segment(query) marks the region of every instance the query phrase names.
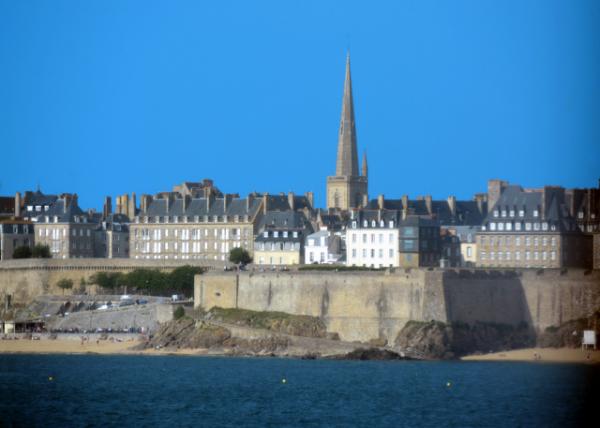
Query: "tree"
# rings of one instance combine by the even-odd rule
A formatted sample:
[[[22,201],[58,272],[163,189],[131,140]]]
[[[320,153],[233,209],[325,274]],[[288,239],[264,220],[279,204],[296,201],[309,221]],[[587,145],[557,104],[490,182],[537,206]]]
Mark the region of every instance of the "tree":
[[[57,286],[63,290],[63,296],[64,294],[66,289],[72,289],[73,287],[73,280],[65,278],[61,278],[57,283]]]
[[[13,256],[14,259],[22,259],[31,258],[32,256],[32,251],[30,247],[28,246],[19,246],[14,249]]]
[[[229,256],[229,261],[235,264],[240,264],[244,265],[250,263],[252,259],[247,250],[240,247],[236,247],[231,250]]]
[[[186,265],[174,269],[167,277],[166,280],[169,289],[175,292],[184,294],[188,296],[193,295],[194,283],[194,275],[203,273],[205,269],[201,267],[195,267]]]
[[[48,245],[36,244],[33,249],[32,252],[32,257],[35,258],[51,258],[51,256],[50,249]]]

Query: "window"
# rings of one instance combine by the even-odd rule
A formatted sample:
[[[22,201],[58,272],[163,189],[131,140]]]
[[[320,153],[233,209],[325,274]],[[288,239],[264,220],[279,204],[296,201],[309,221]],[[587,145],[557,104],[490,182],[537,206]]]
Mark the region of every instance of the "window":
[[[293,231],[292,233],[292,237],[294,238],[298,238],[298,231]]]
[[[524,217],[525,213],[526,212],[522,209],[520,210],[519,211],[519,217]]]
[[[393,228],[394,226],[394,221],[389,221],[389,228]]]
[[[521,231],[522,226],[520,222],[516,222],[515,225],[515,230],[517,231]]]
[[[379,257],[379,258],[383,258],[383,249],[379,249],[378,253]]]
[[[356,258],[356,249],[352,249],[352,257],[355,258]]]
[[[367,235],[368,234],[364,233],[362,235],[362,241],[363,243],[367,243]]]
[[[544,261],[547,260],[547,253],[548,252],[544,251],[542,253],[542,258]]]
[[[490,260],[495,260],[495,252],[491,251],[493,252],[490,252]]]
[[[384,241],[384,237],[383,233],[380,233],[379,236],[379,242],[381,245]]]
[[[280,237],[279,236],[279,232],[278,231],[274,231],[273,233],[273,237],[276,238]]]
[[[394,249],[389,249],[389,257],[392,258],[394,257]]]
[[[392,233],[390,233],[388,239],[388,241],[390,244],[394,242],[394,234]]]
[[[511,259],[511,254],[510,252],[506,252],[505,255],[505,259],[508,261],[512,260]]]
[[[530,246],[531,244],[531,239],[530,237],[526,237],[525,240],[525,244],[526,246]]]
[[[534,209],[533,212],[533,217],[538,217],[539,215],[539,211],[536,209]]]
[[[365,258],[367,257],[367,251],[368,250],[364,249],[362,251],[362,257]]]
[[[520,246],[521,244],[521,238],[517,236],[516,238],[515,236],[515,244],[516,246]]]
[[[539,242],[538,237],[535,237],[534,240],[534,245],[536,248],[539,244]]]
[[[467,247],[467,252],[466,250],[467,256],[468,257],[472,257],[472,247],[468,246],[470,247]]]
[[[515,260],[519,261],[520,259],[520,251],[516,251],[515,254]]]
[[[547,246],[548,245],[548,241],[547,237],[543,237],[542,240],[542,244],[543,246]]]
[[[525,258],[526,260],[530,260],[530,253],[531,252],[527,251],[525,253]]]
[[[352,233],[351,236],[352,243],[356,243],[356,233]]]
[[[507,216],[507,212],[504,208],[502,211],[501,209],[501,217],[503,217],[503,218]]]
[[[511,231],[512,229],[512,223],[508,222],[505,224],[505,228],[507,231]]]
[[[375,243],[375,235],[373,232],[371,235],[371,239],[370,241],[371,243]]]
[[[500,222],[498,224],[498,229],[499,231],[503,231],[504,229],[504,223]]]
[[[352,221],[352,228],[355,229],[356,229],[357,225],[357,222],[356,221]]]
[[[491,231],[495,231],[496,229],[496,224],[495,222],[491,222],[490,225],[490,229]]]
[[[532,227],[532,224],[530,222],[526,222],[525,225],[525,230],[527,231],[531,231]]]
[[[542,225],[542,229],[543,231],[547,231],[548,229],[548,224],[547,222],[543,222]]]
[[[368,222],[369,221],[365,220],[363,222],[363,227],[366,228],[368,227]]]
[[[284,238],[288,238],[288,231],[283,231],[282,233],[282,237]]]
[[[268,231],[264,231],[263,233],[263,237],[268,238]]]
[[[539,260],[539,254],[536,250],[534,253],[534,260]]]
[[[540,224],[539,222],[535,222],[534,225],[534,229],[535,231],[539,231],[540,229]]]
[[[509,217],[513,217],[515,216],[515,212],[512,208],[509,212]]]
[[[370,254],[371,258],[374,258],[375,256],[375,250],[373,249],[371,249]]]
[[[551,251],[550,256],[551,256],[551,260],[553,261],[556,260],[556,253],[555,251]]]
[[[484,260],[486,259],[486,253],[485,251],[481,251],[481,259]]]
[[[551,240],[551,246],[554,247],[556,246],[556,237],[552,237]]]
[[[497,218],[499,214],[499,212],[497,209],[493,211],[493,217]]]

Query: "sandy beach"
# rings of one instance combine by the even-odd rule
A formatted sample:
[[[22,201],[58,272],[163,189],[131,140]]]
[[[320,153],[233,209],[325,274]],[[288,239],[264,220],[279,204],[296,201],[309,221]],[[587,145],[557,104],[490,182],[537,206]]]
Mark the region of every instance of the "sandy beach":
[[[587,350],[567,348],[529,348],[495,353],[467,356],[462,358],[462,360],[469,361],[522,361],[576,363],[600,363],[600,350]]]

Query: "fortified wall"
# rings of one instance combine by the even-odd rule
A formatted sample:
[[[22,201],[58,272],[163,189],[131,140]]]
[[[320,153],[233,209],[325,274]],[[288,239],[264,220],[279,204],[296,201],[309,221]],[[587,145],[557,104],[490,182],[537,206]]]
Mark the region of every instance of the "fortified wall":
[[[0,302],[4,301],[6,295],[11,295],[11,301],[18,304],[26,304],[36,297],[45,294],[60,294],[64,292],[55,285],[60,279],[65,278],[73,280],[75,289],[79,287],[81,279],[88,281],[90,277],[98,272],[128,272],[139,268],[158,269],[165,271],[170,271],[177,267],[185,265],[202,266],[212,269],[223,269],[224,263],[216,261],[207,264],[192,260],[149,260],[127,259],[37,259],[9,260],[0,262]]]
[[[478,322],[514,325],[524,324],[537,331],[570,320],[587,316],[600,309],[600,271],[520,270],[507,271],[479,270],[435,270],[413,269],[393,272],[243,272],[239,274],[227,272],[210,272],[195,277],[195,306],[209,309],[214,306],[262,311],[278,311],[301,315],[319,316],[323,318],[329,331],[338,333],[341,339],[348,341],[382,338],[392,342],[408,320],[473,323]]]

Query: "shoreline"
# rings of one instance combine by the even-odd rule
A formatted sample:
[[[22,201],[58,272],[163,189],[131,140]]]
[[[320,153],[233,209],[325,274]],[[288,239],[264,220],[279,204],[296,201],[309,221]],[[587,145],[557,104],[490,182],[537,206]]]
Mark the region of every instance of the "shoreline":
[[[527,348],[486,354],[470,355],[462,357],[460,360],[465,361],[499,361],[522,362],[549,363],[567,363],[590,364],[600,364],[600,350],[583,350],[580,348]]]
[[[102,340],[97,342],[74,340],[74,337],[65,338],[32,340],[25,339],[15,340],[0,340],[0,355],[7,354],[98,355],[116,355],[187,356],[238,356],[224,352],[218,352],[208,349],[148,349],[140,350],[131,348],[141,343],[139,340],[130,339],[121,341]],[[528,348],[494,353],[465,356],[455,361],[491,361],[555,363],[600,364],[600,350],[587,350],[568,348]],[[301,355],[274,355],[278,358],[296,357],[301,359]]]

